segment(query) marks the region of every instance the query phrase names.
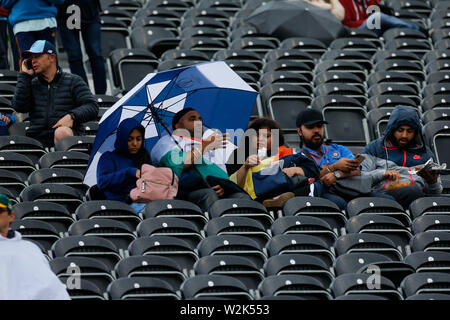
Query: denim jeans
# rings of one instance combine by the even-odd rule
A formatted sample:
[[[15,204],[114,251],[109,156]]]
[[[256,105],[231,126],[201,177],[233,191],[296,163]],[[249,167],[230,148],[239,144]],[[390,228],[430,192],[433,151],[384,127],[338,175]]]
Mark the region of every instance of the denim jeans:
[[[81,24],[81,33],[89,59],[93,76],[94,86],[96,94],[105,94],[107,88],[106,79],[105,62],[101,50],[101,27],[100,23],[94,23],[90,24]],[[88,82],[85,70],[83,64],[83,58],[80,43],[80,35],[77,29],[69,30],[64,23],[60,23],[58,27],[63,45],[67,53],[71,72],[78,75],[83,78],[86,83]]]
[[[46,40],[50,42],[55,46],[56,28],[48,28],[38,31],[20,32],[15,35],[17,41],[20,57],[24,51],[29,50],[34,42],[38,40]],[[21,61],[20,64],[21,66]]]
[[[419,30],[419,26],[411,23],[408,23],[394,16],[392,16],[382,13],[375,13],[370,16],[364,22],[359,28],[360,29],[369,30],[375,33],[378,37],[382,36],[385,31],[392,28],[406,28],[415,30]],[[376,19],[379,15],[379,28],[370,29],[369,26],[374,24],[374,19]]]

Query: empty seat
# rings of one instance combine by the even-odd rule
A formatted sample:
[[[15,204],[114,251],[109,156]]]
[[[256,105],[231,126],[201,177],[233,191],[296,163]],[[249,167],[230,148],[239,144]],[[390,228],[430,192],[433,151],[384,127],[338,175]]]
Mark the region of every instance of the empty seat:
[[[414,252],[409,255],[405,257],[404,262],[408,264],[414,268],[417,273],[426,272],[439,272],[450,273],[450,253],[448,252],[433,251],[425,252],[420,251],[418,252]]]
[[[392,240],[397,247],[402,250],[402,255],[405,246],[408,245],[412,235],[407,226],[403,225],[400,221],[394,218],[382,215],[374,214],[365,214],[356,216],[348,220],[346,224],[346,230],[350,233],[371,233],[380,234],[385,236]]]
[[[369,197],[359,197],[350,201],[347,206],[347,213],[350,218],[363,214],[378,214],[392,217],[398,219],[402,224],[407,226],[411,224],[411,219],[409,215],[405,212],[400,204],[393,200],[383,198]]]
[[[339,38],[334,40],[330,45],[330,50],[349,50],[362,52],[366,52],[372,55],[378,51],[380,44],[376,42],[364,39],[352,37],[353,38]]]
[[[110,241],[101,237],[91,236],[68,236],[70,237],[61,238],[53,244],[52,249],[54,257],[63,257],[82,256],[95,258],[103,262],[112,270],[117,262],[122,258],[116,246]]]
[[[241,281],[247,288],[256,290],[258,285],[264,277],[264,275],[260,268],[253,262],[251,260],[241,256],[233,255],[212,255],[200,258],[194,265],[194,271],[196,275],[223,275],[232,277]]]
[[[252,300],[253,298],[248,291],[248,288],[240,281],[232,277],[221,275],[198,275],[188,279],[181,285],[181,289],[184,299],[199,298],[204,297],[208,298],[223,297],[231,299],[248,300]]]
[[[450,93],[450,83],[435,83],[433,84],[429,84],[423,88],[422,94],[424,98],[428,98],[427,97],[436,95],[440,96],[445,95],[449,95]]]
[[[312,67],[308,63],[292,60],[275,60],[273,61],[266,62],[262,70],[263,74],[264,73],[276,71],[287,71],[297,73],[305,76],[309,80],[313,79],[313,71]]]
[[[25,182],[22,179],[16,172],[0,169],[0,185],[5,188],[9,190],[13,195],[16,198],[18,198],[20,193],[26,186]]]
[[[391,114],[394,108],[381,108],[377,109],[373,109],[367,113],[367,121],[370,128],[373,139],[377,139],[383,136],[383,134],[385,131]]]
[[[69,295],[72,300],[107,300],[102,289],[99,288],[96,284],[89,280],[81,278],[77,284],[78,285],[68,286],[66,289]],[[66,276],[62,276],[59,278],[63,284],[67,284],[72,279]]]
[[[342,255],[346,253],[376,253],[380,255],[384,255],[386,259],[394,261],[399,261],[402,259],[402,255],[400,251],[396,248],[395,244],[388,238],[384,236],[376,234],[365,233],[351,234],[352,233],[341,236],[337,239],[334,245],[334,248],[338,256]]]
[[[171,49],[164,52],[161,57],[161,61],[176,60],[188,60],[192,61],[205,62],[209,61],[209,60],[208,56],[204,53],[200,51],[196,50],[184,49]]]
[[[339,297],[345,295],[351,295],[368,294],[379,295],[390,300],[403,300],[401,293],[397,289],[393,282],[382,275],[378,277],[379,281],[376,285],[373,280],[373,275],[369,274],[350,274],[344,274],[336,277],[331,286],[331,289],[335,297]]]
[[[83,152],[89,154],[90,154],[92,146],[94,142],[95,138],[90,136],[70,136],[59,140],[55,145],[55,151],[74,151]]]
[[[140,237],[133,241],[129,246],[128,250],[132,256],[153,255],[159,255],[171,258],[182,268],[187,270],[191,270],[194,264],[199,258],[194,246],[183,240],[170,236],[162,236],[157,235],[149,237]]]
[[[40,142],[32,138],[23,136],[2,136],[0,139],[0,151],[14,152],[25,155],[29,158],[35,163],[39,160],[40,157],[46,153],[46,151]]]
[[[107,289],[109,295],[112,300],[141,300],[145,299],[152,300],[179,300],[180,298],[172,286],[168,283],[160,279],[139,277],[141,278],[121,278],[116,280],[109,285]]]
[[[217,201],[210,207],[209,212],[210,217],[213,218],[225,216],[229,216],[233,217],[238,216],[251,218],[259,221],[266,229],[270,227],[274,220],[273,215],[267,211],[267,210],[263,205],[258,202],[252,200],[242,199],[221,199]]]
[[[88,189],[87,185],[83,184],[84,175],[77,171],[72,169],[64,168],[44,168],[33,172],[28,178],[29,185],[45,183],[63,184],[72,187],[77,190],[84,195]]]
[[[196,50],[201,52],[207,55],[208,59],[212,59],[213,56],[217,51],[228,48],[228,44],[226,39],[215,39],[207,37],[195,37],[189,38],[182,39],[179,45],[179,48],[182,49]]]
[[[295,61],[304,63],[310,66],[312,70],[315,64],[313,56],[306,52],[294,49],[275,49],[270,51],[266,54],[265,59],[267,62],[280,60],[283,61]]]
[[[41,244],[47,251],[50,250],[52,245],[61,237],[57,230],[50,224],[44,221],[34,220],[29,219],[27,220],[16,220],[11,223],[10,228],[15,231],[17,231],[21,234],[23,239],[31,239]]]
[[[378,95],[369,98],[366,103],[366,106],[369,111],[374,109],[387,108],[394,108],[398,105],[405,105],[410,106],[416,108],[418,107],[418,104],[413,100],[409,98],[404,97],[395,95]]]
[[[384,83],[380,83],[372,86],[368,89],[367,93],[369,97],[372,97],[380,95],[397,95],[405,97],[410,99],[414,101],[416,105],[419,105],[421,101],[418,91],[418,89],[413,87],[408,84]]]
[[[244,38],[240,38],[235,40],[231,42],[229,48],[232,49],[243,49],[255,52],[262,58],[266,55],[265,54],[271,50],[275,49],[279,46],[272,41],[264,38],[254,37],[246,37]]]
[[[163,71],[170,70],[183,67],[191,66],[197,64],[197,62],[193,60],[169,60],[161,62],[160,62],[158,66],[158,70],[159,72]]]
[[[128,48],[128,28],[126,23],[115,18],[114,17],[102,16],[100,20],[101,25],[102,47],[102,56],[106,59],[113,50],[120,48]]]
[[[205,227],[206,236],[225,235],[241,235],[252,239],[264,246],[271,237],[269,233],[261,223],[257,220],[245,217],[231,216],[224,216],[211,219]]]
[[[132,22],[131,29],[133,29],[141,27],[159,27],[172,31],[176,31],[178,26],[179,25],[175,22],[171,20],[166,19],[163,17],[154,16],[148,17],[140,16],[142,17],[138,18]]]
[[[133,18],[133,13],[129,12],[126,10],[121,9],[118,7],[108,7],[100,13],[100,18],[103,20],[108,18],[115,19],[119,21],[124,23],[126,27],[130,26],[131,23]],[[127,1],[128,3],[128,0],[124,0]]]
[[[264,63],[263,60],[258,53],[249,50],[241,49],[223,49],[216,52],[213,56],[213,60],[238,60],[251,63],[260,69],[261,69]]]
[[[311,101],[310,93],[307,88],[298,85],[282,84],[269,84],[261,88],[260,92],[263,103],[268,113],[274,119],[279,122],[284,129],[294,131],[296,128],[295,119],[299,112],[305,109],[310,105]]]
[[[410,207],[410,211],[413,217],[416,218],[423,215],[433,215],[446,214],[450,214],[450,199],[446,197],[425,197],[417,199],[411,203]]]
[[[403,262],[397,261],[392,261],[386,258],[386,256],[375,253],[359,252],[357,253],[347,253],[338,257],[335,262],[334,268],[336,271],[337,276],[344,274],[354,273],[361,274],[375,274],[382,275],[393,282],[395,286],[399,286],[402,280],[407,276],[415,272],[414,268]]]
[[[181,283],[186,279],[186,275],[184,274],[182,269],[173,259],[159,255],[147,255],[145,256],[133,256],[123,259],[117,263],[114,269],[118,278],[143,278],[141,277],[150,278],[155,278],[163,280],[171,285],[176,290],[180,287]]]
[[[345,215],[339,209],[336,204],[326,199],[315,197],[294,197],[286,202],[283,208],[283,212],[284,216],[311,216],[320,218],[327,222],[336,234],[340,234],[341,230],[344,226],[347,220]]]
[[[14,205],[13,210],[15,214],[17,220],[38,220],[49,223],[51,225],[55,228],[58,234],[67,232],[69,227],[75,220],[67,209],[67,208],[61,205],[56,203],[40,201],[40,202],[25,201]]]
[[[320,259],[314,256],[306,254],[284,254],[270,257],[263,267],[267,275],[267,276],[292,274],[305,275],[312,277],[320,281],[325,287],[329,287],[334,277],[332,270],[329,265],[328,265]]]
[[[422,251],[427,251],[425,252],[434,251],[441,251],[450,252],[450,232],[430,231],[418,233],[411,239],[411,248],[413,252]]]
[[[447,151],[450,146],[450,121],[435,121],[428,123],[424,126],[423,131],[426,141],[427,139],[428,144],[435,155],[437,160],[439,164],[446,163],[450,163],[450,155]]]
[[[423,99],[421,105],[424,112],[431,110],[437,109],[438,110],[442,109],[447,110],[450,105],[450,95],[434,95]]]
[[[386,42],[385,47],[386,49],[391,50],[403,50],[414,53],[421,57],[425,54],[431,49],[431,45],[427,42],[421,41],[416,39],[412,39],[406,38],[408,39],[396,39],[389,41]]]
[[[20,196],[21,201],[47,201],[59,203],[67,208],[71,212],[75,212],[76,208],[82,203],[82,195],[75,189],[69,186],[65,185],[50,183],[45,183],[41,184],[37,184],[26,187],[21,193]]]
[[[74,235],[72,236],[81,235],[89,236],[93,235],[107,239],[111,241],[118,248],[123,250],[127,249],[129,245],[136,237],[134,230],[129,227],[121,222],[110,219],[82,219],[72,224],[69,229],[69,235]]]
[[[84,174],[86,170],[89,159],[89,155],[85,153],[81,152],[73,151],[61,151],[57,152],[51,152],[44,155],[39,159],[39,168],[67,168],[76,170]]]
[[[316,39],[297,37],[289,38],[282,41],[279,47],[282,49],[300,49],[311,54],[314,58],[318,60],[325,51],[327,51],[327,46],[322,42]]]
[[[189,9],[191,1],[173,0],[157,0],[155,1],[150,1],[145,3],[145,8],[152,8],[173,10],[181,13],[185,12]]]
[[[182,218],[191,221],[201,228],[207,223],[208,219],[203,213],[201,209],[196,205],[190,202],[182,200],[175,199],[171,200],[160,200],[152,201],[148,203],[143,212],[144,219],[155,217],[171,217]]]
[[[156,56],[147,50],[139,49],[129,49],[122,48],[111,51],[110,58],[112,73],[115,87],[119,88],[121,92],[127,92],[137,84],[142,79],[148,74],[154,72],[158,66],[158,62]]]
[[[379,71],[371,74],[367,80],[367,84],[369,88],[377,84],[385,83],[402,84],[406,84],[415,89],[417,94],[419,91],[419,82],[414,77],[409,74],[397,71]]]
[[[308,254],[316,257],[320,259],[326,264],[331,266],[335,259],[334,253],[326,243],[318,237],[309,235],[299,234],[289,234],[285,235],[278,235],[273,237],[266,245],[267,251],[270,257],[281,254]]]
[[[236,255],[245,257],[249,259],[261,269],[267,258],[266,254],[261,245],[257,242],[247,237],[239,235],[218,235],[216,236],[210,236],[204,239],[199,243],[198,250],[201,257],[212,255]]]
[[[204,238],[200,231],[199,227],[192,222],[180,218],[164,217],[159,217],[157,218],[149,218],[141,222],[137,227],[137,232],[140,237],[147,237],[155,235],[161,235],[172,236],[183,240],[189,243],[194,247],[196,247],[200,241]]]
[[[111,269],[103,262],[94,258],[78,256],[70,256],[68,257],[58,257],[50,261],[50,267],[55,274],[59,277],[74,277],[78,276],[82,279],[88,280],[97,286],[102,292],[106,292],[107,285],[116,279],[114,277],[111,273]]]
[[[282,234],[307,234],[319,237],[329,245],[333,245],[337,238],[337,234],[332,230],[329,224],[325,221],[316,217],[306,216],[301,215],[297,216],[288,216],[279,218],[272,224],[271,229],[274,236]]]
[[[422,66],[416,63],[405,60],[399,59],[390,59],[388,60],[381,61],[375,65],[374,70],[379,71],[403,72],[412,76],[417,81],[423,81],[425,78],[425,74]]]
[[[210,17],[192,17],[188,18],[184,18],[183,21],[180,26],[182,30],[191,27],[205,27],[214,28],[217,30],[221,31],[228,32],[228,23],[224,22],[225,21],[220,21]]]
[[[160,57],[162,53],[169,49],[176,48],[180,41],[177,34],[175,32],[159,27],[139,27],[132,30],[130,37],[133,48],[138,48],[150,51],[157,57]]]
[[[438,214],[440,215],[432,214],[428,214],[426,215],[417,217],[412,223],[411,228],[414,234],[418,234],[422,232],[433,231],[441,231],[450,232],[450,214]]]
[[[415,294],[410,296],[405,299],[407,300],[450,300],[450,294],[432,293],[423,293],[419,294]]]
[[[36,170],[35,163],[26,156],[15,152],[8,152],[4,151],[0,153],[0,169],[7,170],[13,172],[19,176],[23,180],[21,181],[26,181],[28,177],[32,172]]]
[[[351,73],[360,77],[362,81],[365,81],[367,76],[367,72],[362,65],[352,61],[340,60],[326,60],[316,65],[315,72],[317,74],[321,72],[328,71],[340,72]]]
[[[323,285],[320,281],[311,276],[294,274],[290,274],[288,275],[278,275],[266,277],[260,284],[258,289],[262,297],[263,296],[298,295],[306,298],[309,300],[331,300],[332,298],[327,286]]]
[[[418,30],[409,29],[405,28],[391,28],[383,33],[383,37],[386,43],[387,42],[392,40],[403,39],[413,39],[425,41],[428,41],[427,37],[420,31]]]
[[[308,87],[312,88],[310,81],[305,75],[289,71],[270,71],[262,74],[260,81],[261,87],[270,84],[286,84],[299,85],[303,87]]]
[[[323,54],[321,58],[322,61],[330,60],[332,61],[336,60],[337,61],[341,60],[344,61],[355,62],[360,65],[368,72],[372,69],[373,65],[371,59],[371,54],[364,52],[355,51],[339,50],[331,50],[333,51],[328,51]]]
[[[433,272],[425,272],[423,273],[417,273],[410,275],[404,279],[401,285],[401,288],[407,298],[408,297],[416,294],[431,293],[435,293],[450,294],[450,274],[445,273]]]

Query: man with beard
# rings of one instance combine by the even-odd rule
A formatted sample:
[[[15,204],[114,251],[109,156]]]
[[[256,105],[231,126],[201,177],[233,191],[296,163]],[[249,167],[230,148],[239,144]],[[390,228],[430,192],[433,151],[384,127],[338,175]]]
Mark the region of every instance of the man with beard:
[[[324,185],[321,197],[325,198],[335,203],[341,210],[345,210],[347,206],[347,202],[351,200],[342,195],[332,193],[328,190],[337,180],[360,175],[360,162],[354,156],[351,151],[344,146],[336,144],[324,145],[324,124],[329,124],[324,119],[322,113],[317,110],[308,108],[299,113],[296,120],[297,131],[300,136],[303,146],[303,150],[309,153],[316,163],[320,168],[320,179]],[[371,193],[367,196],[381,197],[393,199],[391,196],[378,193]]]
[[[391,195],[406,209],[409,207],[410,203],[418,198],[430,195],[440,194],[443,188],[438,173],[434,173],[429,170],[423,170],[419,172],[420,167],[424,165],[430,158],[435,162],[435,157],[431,150],[425,145],[422,133],[422,129],[418,113],[414,108],[406,106],[397,106],[392,113],[383,136],[367,145],[363,151],[365,159],[362,165],[362,169],[363,174],[371,175],[375,190]]]

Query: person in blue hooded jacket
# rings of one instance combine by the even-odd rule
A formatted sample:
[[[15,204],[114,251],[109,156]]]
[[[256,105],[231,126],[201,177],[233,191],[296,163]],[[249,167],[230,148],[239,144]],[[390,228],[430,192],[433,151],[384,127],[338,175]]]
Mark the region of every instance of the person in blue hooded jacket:
[[[370,175],[372,178],[373,188],[377,191],[383,192],[392,195],[405,209],[409,207],[410,203],[418,198],[430,195],[440,194],[442,191],[442,184],[438,174],[427,170],[418,173],[418,169],[422,166],[431,158],[435,162],[435,156],[428,146],[425,145],[424,139],[422,133],[422,126],[417,112],[414,108],[407,106],[397,106],[392,113],[385,131],[382,137],[368,144],[363,151],[364,160],[361,167],[362,174]]]
[[[143,164],[151,164],[150,156],[144,145],[145,129],[137,120],[130,118],[122,121],[117,130],[116,140],[114,145],[115,149],[104,153],[99,160],[97,170],[97,184],[99,189],[103,191],[108,200],[115,200],[130,203],[132,208],[138,213],[145,207],[146,203],[131,203],[129,196],[131,190],[136,187],[136,181],[140,176],[140,169]]]

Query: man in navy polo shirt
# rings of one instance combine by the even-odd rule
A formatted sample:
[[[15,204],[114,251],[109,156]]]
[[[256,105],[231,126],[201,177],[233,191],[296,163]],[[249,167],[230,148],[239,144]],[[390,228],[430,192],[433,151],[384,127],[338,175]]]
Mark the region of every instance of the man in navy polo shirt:
[[[342,195],[335,194],[329,192],[329,187],[339,179],[343,179],[348,177],[360,175],[360,162],[354,158],[353,153],[344,146],[338,144],[324,145],[324,125],[329,122],[325,121],[321,112],[317,110],[308,108],[299,113],[296,120],[297,131],[301,138],[304,150],[310,154],[320,168],[320,178],[324,186],[321,197],[325,198],[335,203],[341,210],[345,210],[347,206],[347,202],[352,199],[347,199]],[[391,196],[379,193],[372,193],[367,196],[390,198],[388,199],[394,199]]]

